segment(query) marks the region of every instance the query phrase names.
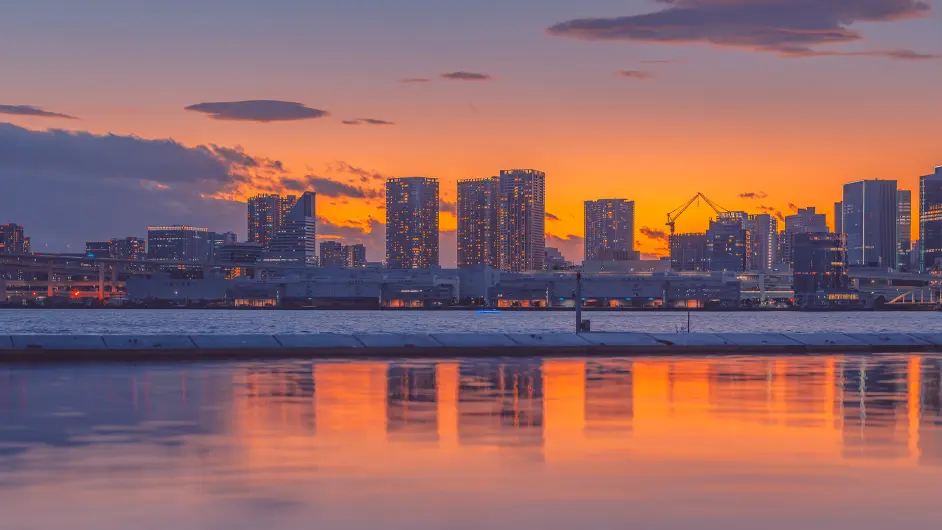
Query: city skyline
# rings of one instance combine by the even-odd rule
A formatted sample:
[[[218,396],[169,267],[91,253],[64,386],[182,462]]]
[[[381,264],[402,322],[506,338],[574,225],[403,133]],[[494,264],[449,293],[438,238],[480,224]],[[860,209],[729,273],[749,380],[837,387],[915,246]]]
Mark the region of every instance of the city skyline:
[[[637,202],[637,227],[663,231],[663,215],[697,189],[732,210],[790,214],[789,202],[826,211],[840,198],[839,184],[860,179],[897,179],[902,189],[917,190],[919,176],[941,162],[937,144],[934,88],[942,82],[939,2],[876,0],[867,13],[831,2],[792,23],[836,32],[840,43],[803,42],[793,49],[748,29],[762,21],[746,16],[735,18],[735,34],[749,37],[733,46],[723,41],[709,15],[717,0],[698,1],[693,14],[706,22],[695,38],[668,38],[663,27],[648,37],[616,32],[609,39],[570,22],[596,15],[596,24],[643,15],[670,16],[664,3],[628,0],[616,6],[602,0],[581,3],[514,1],[500,18],[486,5],[446,6],[426,0],[399,7],[371,2],[371,17],[357,17],[357,6],[231,5],[209,1],[197,7],[174,0],[133,9],[119,2],[103,0],[92,5],[43,9],[39,1],[11,6],[0,29],[11,41],[46,43],[0,58],[4,71],[36,73],[5,80],[0,99],[0,145],[22,147],[0,157],[0,176],[11,196],[49,195],[41,208],[0,198],[1,221],[31,225],[37,250],[57,250],[115,236],[104,224],[126,219],[128,234],[142,236],[147,224],[181,223],[243,233],[244,201],[259,193],[291,194],[310,189],[321,193],[320,232],[380,250],[383,237],[383,178],[421,174],[441,179],[444,263],[454,263],[455,184],[460,179],[489,177],[500,167],[537,167],[547,174],[547,243],[572,258],[581,255],[582,201],[625,196]],[[645,254],[664,254],[665,242],[639,234],[637,248]],[[691,211],[678,225],[682,233],[705,224],[709,211]],[[65,224],[61,213],[46,221],[42,214],[72,210],[75,218]],[[253,25],[261,18],[270,19],[277,32]],[[245,79],[245,64],[253,64],[257,75]],[[472,29],[487,24],[488,37]],[[73,131],[75,139],[48,129]]]

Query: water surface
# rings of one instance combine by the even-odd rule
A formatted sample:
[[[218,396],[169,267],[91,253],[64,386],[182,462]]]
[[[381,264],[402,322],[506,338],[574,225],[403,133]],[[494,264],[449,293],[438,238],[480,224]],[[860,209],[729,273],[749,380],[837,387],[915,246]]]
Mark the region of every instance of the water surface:
[[[942,509],[937,497],[942,479],[942,356],[825,357],[622,359],[524,359],[512,361],[278,362],[0,367],[0,527],[19,530],[72,529],[119,530],[130,529],[484,529],[834,529],[937,528]]]
[[[481,314],[471,311],[250,311],[234,310],[40,310],[0,309],[0,335],[40,333],[65,334],[164,334],[233,333],[270,334],[326,332],[351,333],[519,332],[524,333],[573,331],[575,319],[574,312],[504,312],[497,314]],[[692,312],[690,316],[691,328],[694,332],[923,332],[942,330],[942,312],[776,312]],[[584,318],[590,319],[594,331],[676,332],[687,326],[686,312],[585,312]]]

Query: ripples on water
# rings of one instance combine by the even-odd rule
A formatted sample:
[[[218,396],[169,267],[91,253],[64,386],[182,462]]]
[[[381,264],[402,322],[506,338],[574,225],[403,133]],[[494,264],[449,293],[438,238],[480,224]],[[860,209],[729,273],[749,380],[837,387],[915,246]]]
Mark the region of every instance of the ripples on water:
[[[471,311],[253,311],[227,310],[0,310],[0,335],[40,333],[63,334],[165,334],[246,333],[279,334],[324,332],[345,333],[523,332],[568,332],[574,329],[574,312],[504,312],[497,314],[481,314]],[[691,330],[697,332],[923,332],[941,329],[942,312],[691,312]],[[646,312],[586,312],[583,317],[592,320],[592,330],[676,333],[687,325],[687,314],[682,312]]]
[[[654,529],[834,529],[937,528],[942,509],[937,499],[942,481],[941,358],[933,356],[803,357],[729,358],[411,362],[288,362],[140,365],[67,365],[0,368],[0,527],[7,529],[331,529]]]

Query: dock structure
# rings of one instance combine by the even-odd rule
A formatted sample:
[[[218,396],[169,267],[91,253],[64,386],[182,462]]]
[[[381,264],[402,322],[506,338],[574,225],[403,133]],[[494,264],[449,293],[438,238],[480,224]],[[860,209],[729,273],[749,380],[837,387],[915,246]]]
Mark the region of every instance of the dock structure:
[[[457,358],[480,357],[585,356],[607,357],[621,356],[821,354],[942,353],[942,333],[696,333],[682,334],[619,332],[593,332],[588,333],[457,333],[405,334],[341,334],[327,333],[276,335],[240,335],[218,334],[192,335],[0,335],[0,363],[13,363],[51,361],[123,361],[234,359],[277,359],[298,358],[351,360],[382,357],[393,358]]]

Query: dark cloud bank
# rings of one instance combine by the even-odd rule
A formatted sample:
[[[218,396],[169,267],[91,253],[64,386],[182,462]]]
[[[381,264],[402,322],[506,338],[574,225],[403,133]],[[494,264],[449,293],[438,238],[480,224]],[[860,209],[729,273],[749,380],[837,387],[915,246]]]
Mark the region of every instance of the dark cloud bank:
[[[19,116],[44,117],[49,118],[78,119],[75,117],[70,115],[48,111],[38,107],[26,105],[8,105],[0,104],[0,114],[14,115]]]
[[[321,118],[330,115],[327,111],[308,107],[300,103],[272,100],[249,100],[247,101],[223,102],[205,102],[185,107],[185,110],[203,113],[216,120],[247,121],[264,123],[278,121],[292,121]]]
[[[922,60],[942,58],[940,54],[903,50],[836,51],[820,49],[824,45],[849,44],[861,41],[863,35],[852,27],[859,23],[887,22],[928,16],[930,5],[921,0],[659,0],[665,7],[651,13],[610,18],[585,18],[566,21],[547,29],[551,35],[594,41],[631,41],[666,44],[703,43],[775,53],[791,57],[837,56],[871,56],[897,60]]]

